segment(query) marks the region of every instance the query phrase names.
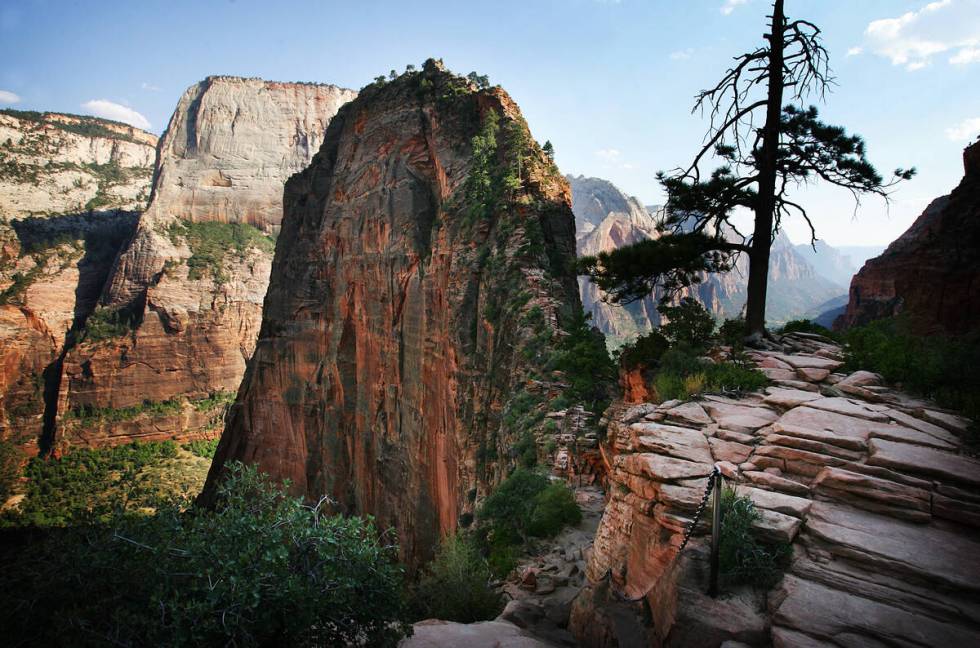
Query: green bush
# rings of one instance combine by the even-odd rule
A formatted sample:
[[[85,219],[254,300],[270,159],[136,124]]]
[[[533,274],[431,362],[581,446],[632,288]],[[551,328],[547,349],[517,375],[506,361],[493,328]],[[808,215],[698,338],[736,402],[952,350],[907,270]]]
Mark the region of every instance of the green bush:
[[[941,406],[961,411],[975,422],[980,419],[980,331],[958,337],[939,335],[920,335],[913,332],[907,321],[901,318],[893,318],[850,329],[844,334],[846,367],[850,370],[864,369],[879,372],[888,382],[900,384],[902,388],[935,400]]]
[[[806,319],[792,320],[785,323],[779,332],[785,334],[797,332],[816,334],[832,339],[837,339],[839,336],[832,331],[821,325]]]
[[[581,520],[581,513],[570,490],[562,482],[551,482],[547,476],[527,469],[518,469],[502,482],[484,502],[479,511],[480,526],[484,548],[489,552],[491,565],[495,573],[503,575],[513,567],[514,548],[522,544],[532,537],[551,537],[557,534],[563,526],[578,524]]]
[[[564,373],[564,380],[570,385],[566,393],[572,400],[584,403],[592,412],[601,413],[607,407],[612,387],[616,381],[617,375],[616,366],[610,357],[602,334],[592,328],[590,323],[591,315],[579,311],[566,328],[566,334],[557,345],[557,352],[554,359],[554,367]]]
[[[419,619],[433,618],[464,623],[469,623],[493,619],[501,612],[503,605],[501,597],[489,587],[492,575],[486,560],[481,556],[478,548],[470,538],[459,535],[452,535],[443,540],[433,560],[423,572],[413,598],[414,616]]]
[[[145,414],[155,417],[169,416],[180,413],[184,407],[181,398],[173,398],[165,401],[151,401],[147,400],[138,405],[122,407],[97,407],[87,404],[78,406],[67,412],[67,418],[93,424],[108,422],[120,422],[130,420]]]
[[[395,646],[408,630],[402,595],[403,574],[396,562],[396,547],[384,540],[368,519],[325,516],[318,508],[307,506],[254,469],[233,464],[219,488],[219,501],[214,509],[195,508],[187,512],[161,506],[156,515],[113,518],[108,525],[74,529],[26,547],[11,567],[0,574],[0,615],[7,643],[46,645],[225,645],[248,646],[291,645],[352,645]]]
[[[653,379],[653,385],[660,402],[675,399],[686,400],[698,394],[716,392],[744,392],[760,390],[769,383],[765,375],[746,362],[730,361],[715,363],[699,360],[691,347],[683,343],[678,343],[665,352],[661,359],[660,367]]]
[[[668,321],[660,327],[660,332],[674,343],[684,343],[696,348],[703,348],[709,341],[714,331],[715,321],[700,302],[690,297],[684,297],[677,306],[663,306],[659,308],[661,315],[666,317]]]
[[[769,544],[760,542],[751,527],[761,517],[750,498],[738,495],[734,489],[725,488],[722,495],[722,510],[721,537],[719,551],[719,570],[722,583],[729,586],[748,584],[768,589],[778,582],[792,555],[791,545],[785,543]]]
[[[8,439],[0,440],[0,506],[13,495],[22,472],[21,465],[25,457],[24,453],[16,443]]]
[[[518,441],[513,447],[514,452],[520,465],[525,468],[533,468],[537,463],[537,444],[534,435],[529,431],[525,431]]]
[[[623,346],[619,353],[620,364],[625,368],[630,369],[642,366],[649,368],[656,367],[669,347],[669,341],[658,331],[652,330],[645,335],[639,337],[631,343]]]
[[[198,439],[183,444],[182,447],[196,456],[208,459],[213,459],[220,439]]]
[[[730,319],[726,319],[720,326],[718,330],[718,336],[723,345],[739,348],[743,346],[746,335],[746,321],[742,318],[734,318]]]
[[[187,260],[189,280],[197,280],[209,274],[217,284],[224,284],[228,279],[224,266],[228,255],[235,254],[244,261],[248,249],[256,249],[269,254],[274,252],[275,242],[254,226],[243,223],[198,222],[178,221],[169,226],[168,232],[172,242],[177,245],[181,239],[185,240],[191,251],[191,257]]]
[[[89,342],[95,342],[124,336],[132,332],[131,320],[118,310],[101,307],[92,312],[85,321],[84,339]]]

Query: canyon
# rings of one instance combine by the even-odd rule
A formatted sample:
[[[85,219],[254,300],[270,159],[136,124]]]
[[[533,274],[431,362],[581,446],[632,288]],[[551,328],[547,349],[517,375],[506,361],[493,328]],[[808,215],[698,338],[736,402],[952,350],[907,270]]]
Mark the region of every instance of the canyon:
[[[847,308],[834,325],[840,328],[861,325],[880,318],[903,315],[918,332],[962,334],[976,329],[980,316],[980,258],[976,255],[980,245],[980,142],[968,146],[963,153],[964,177],[952,193],[934,200],[903,235],[896,240],[879,256],[869,260],[851,282]]]
[[[627,196],[607,180],[580,176],[566,176],[572,189],[577,231],[577,254],[592,255],[648,239],[658,239],[659,206],[645,207],[635,198]],[[775,325],[806,316],[814,317],[837,303],[831,301],[847,292],[845,286],[818,273],[793,243],[780,231],[773,243],[770,264],[767,300],[767,317]],[[615,347],[659,326],[661,321],[657,308],[660,295],[656,294],[623,306],[605,303],[601,292],[586,277],[579,277],[582,300],[594,323]],[[686,296],[695,297],[717,319],[738,318],[745,303],[747,292],[748,262],[743,256],[731,273],[706,275],[702,282],[684,291]],[[821,245],[822,257],[831,257],[829,246]]]

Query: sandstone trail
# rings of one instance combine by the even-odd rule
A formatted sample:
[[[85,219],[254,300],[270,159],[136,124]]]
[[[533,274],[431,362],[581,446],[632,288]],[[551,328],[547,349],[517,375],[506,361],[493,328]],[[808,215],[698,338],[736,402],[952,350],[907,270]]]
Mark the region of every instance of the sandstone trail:
[[[841,349],[820,336],[798,333],[781,337],[778,350],[750,351],[749,356],[773,382],[765,391],[736,398],[709,395],[692,402],[618,404],[609,410],[608,437],[601,448],[608,465],[608,502],[587,560],[585,588],[573,602],[569,629],[583,645],[596,646],[909,646],[980,645],[980,539],[980,462],[963,451],[970,421],[881,384],[879,376],[868,372],[842,373]],[[784,575],[774,589],[728,588],[716,599],[707,597],[708,522],[702,521],[681,557],[676,552],[716,463],[739,494],[750,498],[760,513],[754,532],[772,541],[791,543],[792,557]]]

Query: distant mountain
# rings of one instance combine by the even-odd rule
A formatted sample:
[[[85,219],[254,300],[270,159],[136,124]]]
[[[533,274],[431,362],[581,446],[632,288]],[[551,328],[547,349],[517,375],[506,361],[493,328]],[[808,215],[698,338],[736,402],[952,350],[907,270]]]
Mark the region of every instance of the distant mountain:
[[[795,246],[797,252],[814,267],[818,274],[845,287],[849,286],[851,280],[867,259],[879,255],[885,246],[851,246],[835,247],[819,240],[812,246],[808,244],[799,244]]]
[[[567,176],[571,188],[577,228],[577,250],[579,255],[589,255],[657,237],[656,224],[660,206],[642,206],[637,199],[627,196],[611,183],[603,179],[580,176]],[[767,304],[767,318],[774,325],[802,316],[814,308],[846,293],[846,286],[820,276],[783,233],[775,239],[772,249]],[[587,278],[579,278],[580,291],[584,307],[593,314],[593,321],[606,335],[612,345],[618,345],[660,325],[660,317],[656,307],[660,294],[655,294],[626,306],[611,305],[602,301],[602,294]],[[719,319],[735,317],[741,313],[746,299],[748,259],[743,256],[731,273],[711,274],[701,283],[689,289],[688,294],[696,298]]]

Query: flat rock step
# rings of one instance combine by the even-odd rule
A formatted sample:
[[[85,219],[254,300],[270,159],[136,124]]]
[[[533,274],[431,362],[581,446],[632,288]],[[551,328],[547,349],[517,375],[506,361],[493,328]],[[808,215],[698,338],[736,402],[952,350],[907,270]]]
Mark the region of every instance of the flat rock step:
[[[969,458],[930,448],[882,439],[872,439],[870,443],[871,454],[868,460],[868,464],[914,473],[930,475],[943,479],[966,484],[976,487],[980,486],[980,462]]]

